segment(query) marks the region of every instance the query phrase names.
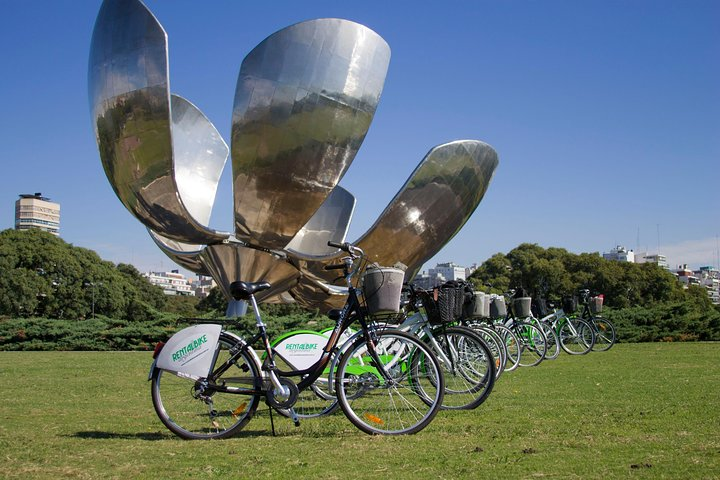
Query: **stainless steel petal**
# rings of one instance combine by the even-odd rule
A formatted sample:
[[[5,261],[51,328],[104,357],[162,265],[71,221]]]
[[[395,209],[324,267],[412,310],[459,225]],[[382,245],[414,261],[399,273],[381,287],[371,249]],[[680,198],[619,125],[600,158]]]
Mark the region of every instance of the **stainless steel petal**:
[[[295,286],[300,275],[299,271],[288,263],[280,256],[268,252],[246,247],[233,243],[226,243],[206,246],[200,255],[200,260],[223,291],[228,301],[231,297],[229,290],[230,283],[240,280],[248,282],[267,281],[272,284],[272,288],[256,294],[257,301],[261,301],[265,298],[269,298],[286,291]]]
[[[331,193],[315,213],[284,249],[289,256],[309,260],[318,260],[335,257],[340,253],[339,249],[328,246],[328,241],[339,243],[344,242],[350,224],[356,201],[354,195],[338,185]]]
[[[486,143],[474,140],[461,140],[433,147],[426,156],[372,227],[356,242],[368,255],[370,260],[388,266],[400,262],[407,266],[406,280],[412,279],[426,261],[442,249],[459,231],[475,210],[484,196],[498,164],[498,156],[494,149]]]
[[[363,249],[371,261],[386,266],[391,266],[399,262],[407,266],[405,280],[412,280],[423,264],[443,248],[465,224],[484,196],[498,163],[498,157],[493,148],[483,142],[472,140],[461,140],[433,147],[370,229],[354,243]],[[334,261],[310,261],[292,260],[304,275],[297,286],[290,291],[299,303],[308,306],[326,306],[334,299],[320,285],[339,284],[336,272],[326,272],[322,267]]]
[[[140,1],[132,0],[105,0],[100,8],[92,38],[88,72],[89,96],[94,127],[101,158],[107,177],[119,199],[131,213],[149,228],[166,237],[183,242],[202,244],[222,241],[227,235],[215,232],[200,224],[188,211],[182,202],[174,176],[167,50],[167,35],[155,18]]]
[[[179,194],[183,203],[192,217],[204,225],[208,225],[215,200],[219,182],[229,154],[229,148],[218,131],[197,107],[182,97],[171,94],[172,132],[174,163],[174,172]],[[229,237],[229,232],[223,236]]]
[[[390,57],[390,49],[383,39],[367,27],[346,20],[320,19],[297,24],[281,30],[264,40],[244,59],[240,71],[233,110],[231,148],[233,169],[235,233],[239,240],[276,250],[284,248],[317,210],[339,181],[354,158],[368,130],[380,97]]]
[[[210,273],[201,262],[199,256],[204,246],[200,245],[182,243],[162,236],[148,228],[148,232],[153,240],[163,253],[164,253],[173,261],[182,267],[200,275],[210,275]]]

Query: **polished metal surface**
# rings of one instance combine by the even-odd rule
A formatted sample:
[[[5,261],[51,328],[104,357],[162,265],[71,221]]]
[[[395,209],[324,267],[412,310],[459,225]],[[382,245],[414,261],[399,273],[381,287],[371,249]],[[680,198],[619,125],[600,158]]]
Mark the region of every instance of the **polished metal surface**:
[[[312,260],[321,260],[327,258],[334,258],[340,253],[339,249],[327,246],[328,241],[339,243],[344,242],[350,224],[356,201],[353,195],[342,187],[337,186],[310,219],[301,229],[284,249],[290,257]]]
[[[199,257],[204,245],[188,244],[169,239],[149,229],[148,233],[160,250],[173,261],[182,267],[187,269],[199,275],[203,275],[208,276],[210,273],[201,262]]]
[[[498,163],[498,158],[494,149],[485,143],[474,140],[460,140],[437,146],[431,149],[371,228],[359,239],[353,243],[363,249],[371,262],[376,262],[383,266],[391,266],[400,263],[407,267],[405,280],[409,281],[415,276],[423,264],[443,248],[457,233],[468,220],[484,196]],[[322,270],[325,265],[338,262],[333,260],[315,261],[292,261],[304,273],[298,285],[289,291],[299,304],[323,308],[336,308],[337,299],[324,288],[331,284],[342,285],[335,272]]]
[[[193,218],[203,225],[208,225],[215,200],[219,182],[229,154],[229,148],[214,126],[197,107],[182,97],[171,94],[172,134],[175,178],[181,200]]]
[[[425,262],[441,250],[458,232],[474,212],[486,192],[498,163],[498,156],[494,149],[486,143],[474,140],[460,140],[433,147],[371,228],[355,243],[368,254],[370,261],[389,267],[398,262],[407,266],[406,280],[412,279]]]
[[[136,0],[105,0],[100,8],[92,38],[88,72],[89,96],[94,127],[101,158],[108,179],[118,197],[128,210],[146,226],[161,235],[180,242],[202,244],[219,242],[229,236],[207,228],[192,216],[180,196],[186,195],[193,211],[202,215],[205,207],[196,203],[196,198],[188,193],[194,180],[180,175],[181,187],[176,180],[173,153],[174,146],[187,144],[180,139],[173,141],[168,72],[167,36],[162,27],[142,3]],[[202,128],[192,132],[193,140],[212,148],[218,147],[217,138],[199,138],[209,130]],[[207,192],[207,180],[211,176],[202,177],[200,190]],[[177,123],[186,124],[186,119],[179,119]]]
[[[258,302],[285,292],[296,285],[301,273],[298,270],[285,261],[283,257],[272,253],[250,248],[234,243],[209,245],[204,248],[199,256],[201,262],[223,291],[226,298],[230,300],[229,284],[237,280],[248,281],[266,281],[272,283],[272,288],[256,294]]]
[[[355,197],[337,185],[354,158],[368,130],[380,98],[391,53],[385,41],[369,28],[346,20],[322,19],[295,24],[270,36],[249,53],[242,64],[235,95],[231,132],[235,236],[210,229],[208,224],[229,149],[211,122],[190,102],[169,92],[167,35],[152,13],[138,0],[104,0],[98,15],[91,44],[88,80],[93,123],[103,166],[115,193],[128,210],[145,225],[159,248],[178,264],[196,273],[212,275],[229,300],[228,286],[234,281],[269,281],[273,287],[257,296],[259,301],[296,302],[304,306],[327,309],[343,305],[346,292],[336,272],[322,270],[325,265],[337,262],[342,253],[326,245],[328,240],[343,242],[355,207]],[[372,227],[356,242],[369,256],[370,260],[388,266],[403,263],[408,280],[461,229],[482,199],[498,163],[496,152],[484,142],[464,140],[437,146],[429,152]]]
[[[320,207],[352,162],[369,128],[381,94],[390,56],[390,48],[381,37],[365,26],[341,19],[320,19],[300,23],[283,29],[264,40],[243,61],[238,80],[232,120],[231,149],[233,171],[235,234],[239,240],[272,249],[283,249]]]

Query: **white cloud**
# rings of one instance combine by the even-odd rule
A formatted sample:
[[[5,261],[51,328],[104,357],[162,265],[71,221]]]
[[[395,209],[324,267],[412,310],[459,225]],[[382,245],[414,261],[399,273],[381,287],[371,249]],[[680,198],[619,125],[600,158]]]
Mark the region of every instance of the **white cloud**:
[[[718,268],[718,238],[707,238],[698,240],[691,240],[669,245],[661,245],[660,249],[660,253],[666,256],[671,269],[677,268],[678,265],[687,264],[689,268],[695,269],[701,266],[714,266]]]

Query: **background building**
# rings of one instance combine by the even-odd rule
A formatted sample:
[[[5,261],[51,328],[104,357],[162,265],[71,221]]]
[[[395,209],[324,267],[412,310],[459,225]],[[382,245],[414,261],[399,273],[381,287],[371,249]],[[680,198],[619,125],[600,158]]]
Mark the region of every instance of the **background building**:
[[[59,236],[60,226],[60,204],[51,202],[49,198],[44,197],[40,192],[33,194],[20,194],[18,199],[15,204],[15,230],[39,229]]]
[[[619,245],[614,248],[608,253],[603,253],[603,258],[609,260],[635,263],[635,255],[633,251],[629,250],[622,246]]]
[[[195,291],[192,285],[179,270],[173,270],[169,272],[150,272],[143,275],[150,283],[161,287],[166,295],[180,295],[195,296]]]
[[[435,268],[428,269],[428,272],[423,272],[417,275],[411,282],[418,287],[424,289],[429,289],[441,285],[447,281],[454,280],[465,280],[469,269],[458,265],[452,262],[437,264]],[[477,269],[476,265],[473,266]]]

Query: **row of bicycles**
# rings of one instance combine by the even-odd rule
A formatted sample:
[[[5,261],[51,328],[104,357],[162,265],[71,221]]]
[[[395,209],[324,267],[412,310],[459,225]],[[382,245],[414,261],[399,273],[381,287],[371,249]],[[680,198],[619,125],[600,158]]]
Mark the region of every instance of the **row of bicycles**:
[[[230,319],[192,324],[156,346],[149,375],[153,405],[164,426],[184,439],[217,439],[231,437],[244,429],[262,403],[299,425],[300,420],[321,417],[341,410],[352,424],[367,434],[395,435],[416,433],[426,427],[441,409],[475,409],[488,398],[498,378],[505,372],[557,357],[561,350],[574,355],[610,348],[615,340],[614,327],[597,314],[603,297],[591,297],[589,291],[581,291],[582,311],[576,316],[569,303],[560,307],[536,301],[536,307],[545,308],[534,316],[531,299],[514,290],[502,296],[474,292],[467,283],[449,283],[429,291],[402,284],[403,271],[368,267],[364,252],[355,245],[328,243],[346,253],[341,263],[324,268],[342,270],[349,295],[342,309],[328,312],[336,326],[324,332],[296,331],[270,341],[254,295],[270,287],[269,282],[234,282],[228,287],[234,299],[248,301],[255,315],[256,332],[243,338],[232,330],[240,324]]]

